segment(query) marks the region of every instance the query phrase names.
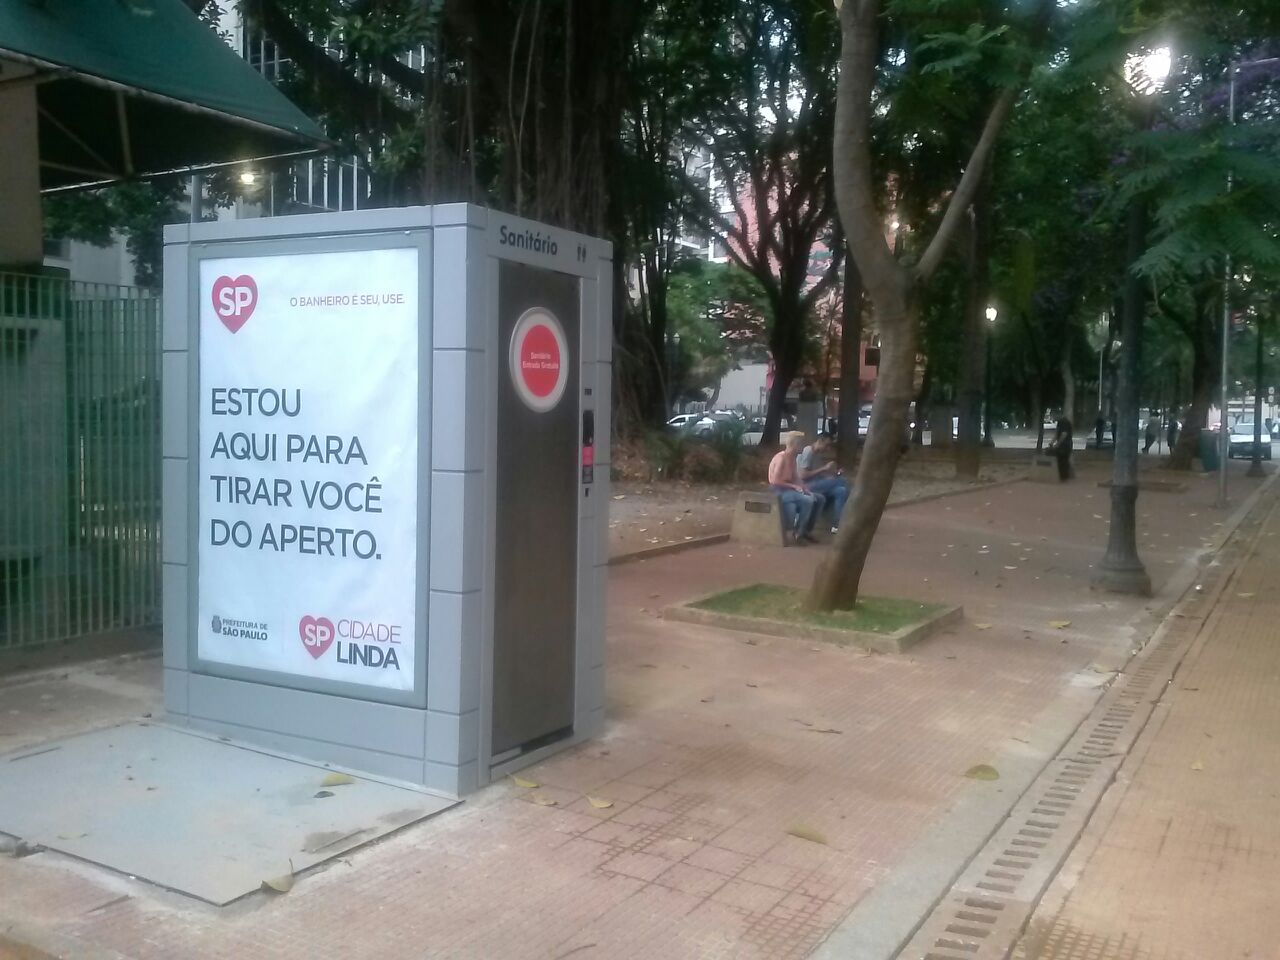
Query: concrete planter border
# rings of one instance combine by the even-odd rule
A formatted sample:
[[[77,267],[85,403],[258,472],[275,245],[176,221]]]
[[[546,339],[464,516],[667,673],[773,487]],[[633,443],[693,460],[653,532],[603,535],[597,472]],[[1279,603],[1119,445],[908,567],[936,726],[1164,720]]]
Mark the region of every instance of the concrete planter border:
[[[963,620],[963,606],[947,606],[922,620],[890,633],[876,633],[719,612],[692,606],[725,592],[721,590],[683,603],[666,607],[662,612],[664,619],[782,638],[795,638],[828,642],[841,646],[855,646],[870,652],[900,655],[941,628]]]

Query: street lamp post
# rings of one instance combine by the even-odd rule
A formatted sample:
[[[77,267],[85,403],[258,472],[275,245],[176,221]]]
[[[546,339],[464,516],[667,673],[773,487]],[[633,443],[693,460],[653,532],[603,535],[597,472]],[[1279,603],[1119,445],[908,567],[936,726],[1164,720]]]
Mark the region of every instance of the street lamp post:
[[[1141,364],[1142,328],[1146,302],[1145,282],[1132,268],[1145,251],[1149,222],[1147,198],[1138,195],[1131,200],[1126,215],[1126,266],[1121,325],[1121,352],[1115,397],[1116,415],[1115,447],[1112,463],[1111,514],[1107,548],[1094,577],[1094,585],[1114,592],[1147,595],[1151,592],[1150,578],[1136,550],[1136,504],[1138,493],[1138,407]],[[1160,89],[1172,63],[1168,48],[1161,48],[1131,57],[1126,65],[1126,78],[1139,97],[1135,110],[1140,128],[1148,129],[1155,113],[1151,95]]]
[[[993,306],[988,306],[985,311],[985,316],[988,322],[986,341],[984,400],[984,430],[983,447],[994,447],[992,432],[991,407],[992,385],[992,348],[994,324],[998,315],[998,309]]]
[[[1217,506],[1223,507],[1227,506],[1227,467],[1229,448],[1229,431],[1227,427],[1228,379],[1228,360],[1230,345],[1230,286],[1232,270],[1231,256],[1228,252],[1224,259],[1224,271],[1222,289],[1221,374],[1221,410],[1219,428],[1219,469]],[[1249,61],[1233,63],[1228,68],[1229,89],[1228,108],[1229,126],[1235,127],[1235,99],[1236,81],[1241,69],[1276,63],[1280,63],[1280,57],[1271,57]],[[1228,170],[1227,191],[1231,192],[1233,181],[1232,171]],[[1250,469],[1250,475],[1261,475],[1260,463],[1255,474],[1253,464]],[[1257,452],[1257,446],[1255,442],[1255,457]]]
[[[1263,368],[1263,335],[1262,318],[1260,314],[1255,321],[1255,343],[1254,430],[1253,447],[1250,467],[1247,473],[1248,477],[1261,477],[1265,475],[1262,465],[1262,390]],[[1268,445],[1270,440],[1268,435]]]

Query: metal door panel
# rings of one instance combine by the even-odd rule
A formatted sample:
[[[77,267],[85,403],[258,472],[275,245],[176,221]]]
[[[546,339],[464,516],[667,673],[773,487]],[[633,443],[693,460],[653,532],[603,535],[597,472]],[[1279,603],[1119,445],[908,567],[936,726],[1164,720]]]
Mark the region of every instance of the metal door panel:
[[[571,276],[500,260],[498,302],[500,348],[497,407],[497,481],[493,662],[492,754],[496,756],[570,731],[573,721],[576,618],[579,376],[579,280]],[[568,381],[558,405],[541,414],[527,407],[514,389],[506,355],[515,325],[526,309],[539,306],[553,314],[563,328],[567,347]]]

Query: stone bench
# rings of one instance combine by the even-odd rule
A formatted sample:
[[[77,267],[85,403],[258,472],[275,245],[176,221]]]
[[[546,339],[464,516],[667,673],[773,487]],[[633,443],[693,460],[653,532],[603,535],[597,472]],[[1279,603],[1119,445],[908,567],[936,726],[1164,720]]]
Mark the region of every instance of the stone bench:
[[[731,530],[731,539],[736,542],[775,546],[785,546],[782,503],[776,494],[767,492],[746,492],[740,495],[734,511]]]

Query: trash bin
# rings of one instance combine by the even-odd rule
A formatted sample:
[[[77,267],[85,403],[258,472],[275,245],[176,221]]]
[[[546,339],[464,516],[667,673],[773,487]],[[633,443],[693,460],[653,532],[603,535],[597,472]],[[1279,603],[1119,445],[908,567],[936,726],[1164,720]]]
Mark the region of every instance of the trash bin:
[[[1219,447],[1219,433],[1205,429],[1200,431],[1198,445],[1198,454],[1205,472],[1213,472],[1219,469],[1220,460]]]

